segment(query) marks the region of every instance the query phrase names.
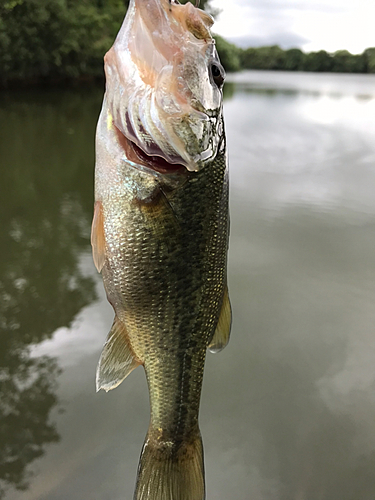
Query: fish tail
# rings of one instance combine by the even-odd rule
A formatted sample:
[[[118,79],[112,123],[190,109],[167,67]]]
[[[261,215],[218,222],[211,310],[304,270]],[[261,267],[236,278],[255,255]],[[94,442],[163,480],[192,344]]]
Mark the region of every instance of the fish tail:
[[[134,500],[205,500],[205,488],[202,439],[198,430],[194,437],[179,444],[152,438],[152,434],[149,430],[142,450],[138,470],[138,474]]]

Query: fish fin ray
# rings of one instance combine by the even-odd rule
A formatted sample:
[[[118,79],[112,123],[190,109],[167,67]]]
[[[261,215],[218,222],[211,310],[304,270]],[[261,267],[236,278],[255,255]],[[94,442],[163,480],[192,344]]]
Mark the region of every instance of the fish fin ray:
[[[199,431],[194,439],[181,445],[176,450],[171,443],[149,438],[150,432],[146,437],[140,459],[134,500],[205,500],[205,488],[202,440]]]
[[[116,316],[103,348],[98,364],[96,374],[96,388],[98,392],[101,388],[107,392],[117,387],[141,362],[135,356],[129,344],[127,331],[125,326]]]
[[[224,292],[223,302],[217,326],[213,336],[208,346],[209,352],[215,353],[219,352],[226,347],[229,341],[232,319],[231,307],[229,298],[228,289],[226,285]]]
[[[91,234],[91,241],[94,264],[98,271],[100,273],[104,265],[105,259],[105,243],[104,222],[103,209],[101,201],[96,201],[94,207],[94,214],[92,223]]]

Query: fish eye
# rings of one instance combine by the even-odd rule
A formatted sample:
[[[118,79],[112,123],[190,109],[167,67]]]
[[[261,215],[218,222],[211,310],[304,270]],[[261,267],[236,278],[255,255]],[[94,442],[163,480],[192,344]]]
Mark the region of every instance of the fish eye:
[[[221,88],[224,82],[224,78],[225,74],[223,68],[219,65],[215,63],[212,63],[210,67],[211,72],[212,76],[213,79],[218,88]]]

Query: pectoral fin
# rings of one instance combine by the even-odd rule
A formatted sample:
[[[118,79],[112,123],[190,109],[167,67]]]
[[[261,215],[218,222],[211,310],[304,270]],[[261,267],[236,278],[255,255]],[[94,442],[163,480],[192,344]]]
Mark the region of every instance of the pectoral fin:
[[[127,331],[125,326],[116,316],[113,324],[103,348],[97,368],[96,377],[96,388],[98,392],[102,388],[107,392],[115,388],[141,363],[135,357],[129,344]]]
[[[105,241],[104,224],[103,209],[101,201],[96,201],[94,207],[94,213],[91,231],[91,241],[93,256],[94,263],[99,273],[100,273],[104,265],[105,259]]]
[[[229,288],[225,287],[223,302],[221,311],[216,329],[214,334],[208,346],[208,348],[212,353],[216,353],[224,349],[229,341],[232,317],[231,311],[231,307],[228,293],[228,289]]]

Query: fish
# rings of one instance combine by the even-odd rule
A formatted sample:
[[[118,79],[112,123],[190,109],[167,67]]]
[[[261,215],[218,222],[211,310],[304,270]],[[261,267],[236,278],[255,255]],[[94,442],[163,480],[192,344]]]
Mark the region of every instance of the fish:
[[[134,500],[203,500],[205,496],[203,448],[198,418],[206,351],[219,352],[228,344],[231,326],[231,310],[227,282],[227,262],[229,231],[228,190],[228,161],[223,115],[223,87],[225,76],[211,32],[212,16],[190,3],[183,5],[174,0],[131,0],[123,23],[113,45],[104,57],[106,87],[96,133],[95,200],[91,236],[94,263],[102,277],[108,300],[114,309],[115,317],[101,354],[96,372],[96,388],[108,391],[114,389],[139,365],[144,366],[150,398],[150,422],[139,461]]]

